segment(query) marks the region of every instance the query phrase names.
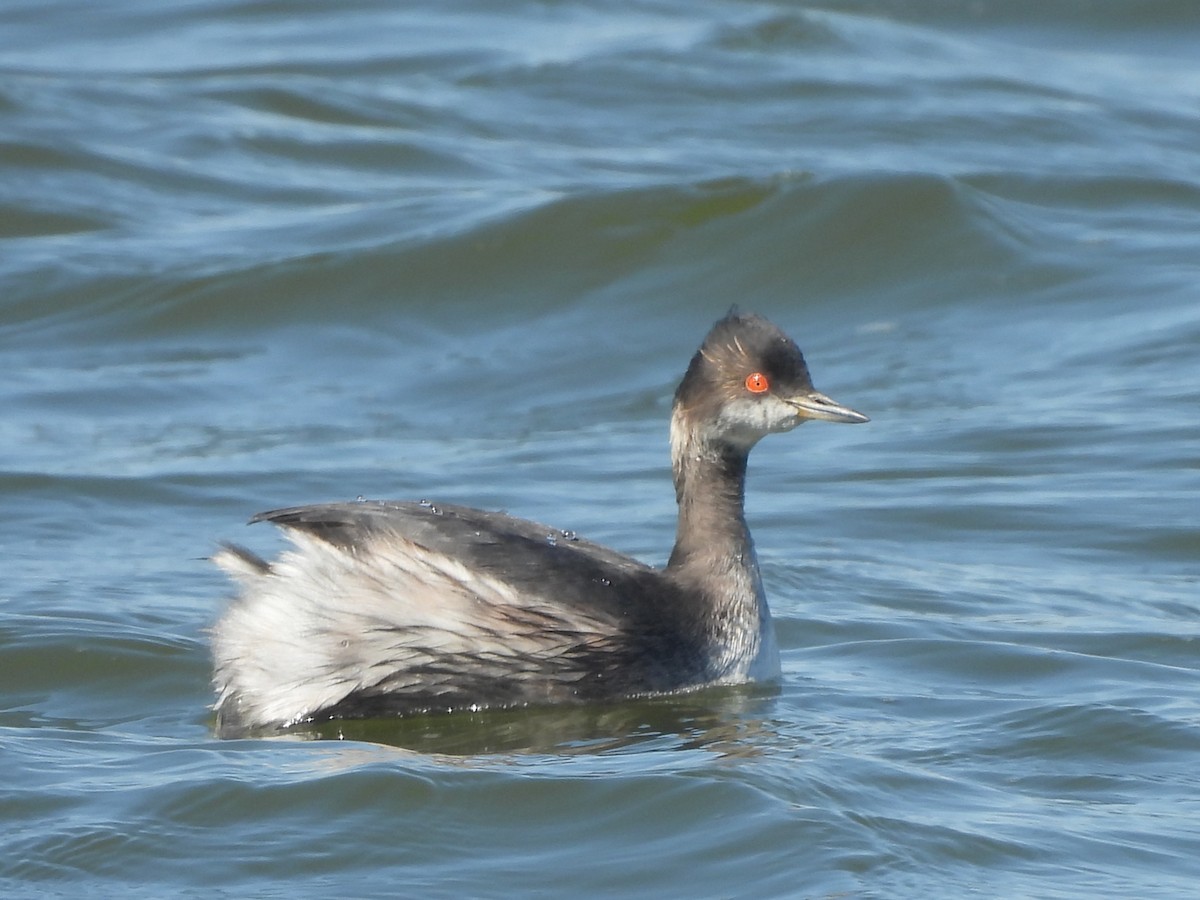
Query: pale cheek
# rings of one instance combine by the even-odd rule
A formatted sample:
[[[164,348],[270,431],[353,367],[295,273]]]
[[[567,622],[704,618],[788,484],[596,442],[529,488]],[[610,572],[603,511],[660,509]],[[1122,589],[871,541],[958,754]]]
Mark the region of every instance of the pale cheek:
[[[783,432],[793,429],[800,421],[792,408],[781,402],[768,397],[761,400],[729,403],[724,410],[717,430],[728,436],[742,435],[745,443],[752,444],[765,434]]]
[[[797,414],[797,410],[792,406],[781,401],[777,401],[775,414],[777,424],[775,430],[780,432],[784,432],[792,430],[807,421]]]

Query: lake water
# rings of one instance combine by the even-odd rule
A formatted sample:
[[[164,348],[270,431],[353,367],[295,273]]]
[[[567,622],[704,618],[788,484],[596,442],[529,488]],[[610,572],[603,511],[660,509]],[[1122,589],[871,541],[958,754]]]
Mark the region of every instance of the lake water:
[[[7,0],[0,9],[0,699],[0,887],[5,896],[1187,897],[1195,893],[1200,866],[1200,9],[1194,2],[697,2],[458,4],[252,0]],[[705,331],[734,303],[773,318],[801,343],[818,388],[873,417],[857,429],[818,424],[764,441],[752,458],[747,508],[784,651],[779,690],[728,690],[650,702],[335,724],[298,738],[222,741],[213,735],[207,635],[229,588],[205,558],[223,538],[273,553],[279,535],[243,521],[264,508],[365,496],[462,502],[549,522],[661,564],[674,534],[665,427],[672,390]]]

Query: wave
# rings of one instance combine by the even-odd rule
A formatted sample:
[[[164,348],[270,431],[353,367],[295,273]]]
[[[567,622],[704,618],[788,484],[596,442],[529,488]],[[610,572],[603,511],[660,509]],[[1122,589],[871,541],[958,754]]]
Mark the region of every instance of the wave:
[[[1056,247],[1054,230],[1030,211],[1030,182],[993,175],[961,180],[919,173],[881,173],[823,178],[800,173],[762,179],[739,178],[571,194],[474,218],[440,229],[411,227],[387,204],[356,210],[324,251],[288,255],[286,234],[260,247],[252,260],[182,262],[145,273],[135,258],[125,273],[92,272],[82,264],[12,291],[0,311],[0,329],[9,336],[113,340],[207,332],[228,334],[304,324],[378,326],[406,316],[437,325],[486,327],[588,301],[663,309],[804,302],[813,306],[853,302],[860,311],[959,302],[969,290],[972,303],[995,299],[1077,278],[1081,263]],[[1190,197],[1157,182],[1077,182],[1056,188],[1060,198],[1082,202],[1104,189],[1153,203],[1169,192],[1175,205],[1200,207],[1200,194]],[[1111,208],[1094,213],[1097,222],[1111,214]]]

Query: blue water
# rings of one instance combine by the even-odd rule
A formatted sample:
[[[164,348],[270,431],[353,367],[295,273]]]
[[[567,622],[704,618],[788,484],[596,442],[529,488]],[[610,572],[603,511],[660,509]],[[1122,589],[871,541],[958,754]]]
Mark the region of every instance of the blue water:
[[[160,4],[36,1],[0,9],[0,667],[0,888],[6,896],[228,896],[1189,897],[1200,875],[1200,100],[1200,8],[1193,3],[694,3],[462,5],[191,0]],[[784,656],[779,690],[727,690],[649,702],[333,724],[290,738],[220,742],[212,732],[207,634],[230,589],[205,558],[225,538],[269,554],[281,545],[268,526],[242,527],[260,509],[363,495],[467,503],[551,523],[661,564],[675,527],[665,432],[672,390],[705,330],[734,303],[770,316],[803,346],[817,387],[873,418],[856,429],[817,424],[764,441],[751,459],[748,507]]]

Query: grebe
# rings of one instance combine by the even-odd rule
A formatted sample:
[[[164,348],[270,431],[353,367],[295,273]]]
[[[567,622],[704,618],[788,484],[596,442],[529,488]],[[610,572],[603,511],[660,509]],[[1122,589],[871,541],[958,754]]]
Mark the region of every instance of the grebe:
[[[235,545],[225,545],[212,559],[240,583],[240,593],[213,629],[217,730],[223,737],[324,719],[571,702],[671,693],[712,685],[774,680],[779,676],[779,654],[743,504],[748,453],[763,435],[790,430],[809,419],[858,424],[869,419],[814,390],[800,348],[765,318],[733,312],[716,323],[693,358],[674,396],[669,438],[678,511],[677,537],[666,567],[660,570],[564,531],[498,513],[435,503],[358,501],[279,509],[252,517],[284,527],[294,546],[270,563]]]

